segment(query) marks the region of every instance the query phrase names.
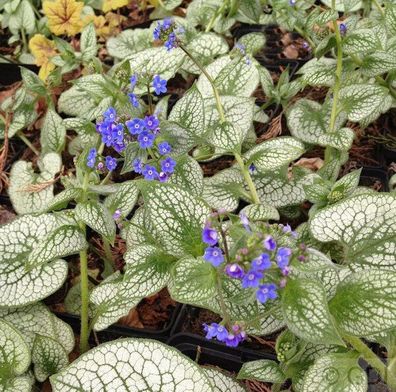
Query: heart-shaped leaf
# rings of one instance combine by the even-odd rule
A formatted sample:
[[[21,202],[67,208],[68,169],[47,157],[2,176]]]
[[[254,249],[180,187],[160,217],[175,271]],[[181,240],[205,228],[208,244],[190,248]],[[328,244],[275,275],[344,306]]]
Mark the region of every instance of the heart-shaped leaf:
[[[241,369],[238,374],[237,378],[240,379],[258,380],[261,381],[280,384],[284,382],[286,377],[280,367],[277,363],[271,360],[258,360],[244,363]]]
[[[353,270],[374,268],[396,270],[396,258],[394,250],[396,245],[396,220],[394,212],[396,205],[396,196],[392,194],[375,194],[362,194],[339,202],[318,212],[313,217],[310,223],[310,229],[313,236],[318,240],[322,242],[338,241],[343,245],[344,253],[344,260]]]
[[[139,339],[124,339],[103,344],[93,349],[76,360],[69,367],[57,374],[49,378],[54,392],[63,392],[105,390],[115,390],[122,385],[124,389],[143,392],[148,390],[159,392],[167,390],[175,392],[200,392],[205,391],[212,392],[213,389],[203,370],[194,362],[180,353],[176,350],[156,341]]]

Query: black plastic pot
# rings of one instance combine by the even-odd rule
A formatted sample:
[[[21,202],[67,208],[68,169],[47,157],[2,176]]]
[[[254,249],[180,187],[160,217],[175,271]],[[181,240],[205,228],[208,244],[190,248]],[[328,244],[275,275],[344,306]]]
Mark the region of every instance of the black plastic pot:
[[[384,144],[382,147],[383,155],[385,162],[387,166],[394,162],[395,164],[396,162],[396,149]]]
[[[164,328],[160,330],[156,330],[145,328],[133,328],[121,325],[115,324],[104,330],[95,332],[97,339],[101,343],[125,337],[131,337],[155,339],[160,341],[165,342],[169,339],[171,331],[172,330],[176,319],[182,305],[178,304],[175,308]],[[78,335],[80,331],[80,317],[69,313],[55,312],[56,316],[60,318],[71,326],[73,330]],[[92,333],[89,340],[93,343],[95,342],[95,337]]]
[[[208,365],[217,366],[225,370],[233,372],[239,371],[243,364],[243,363],[255,360],[262,359],[277,360],[275,355],[268,353],[262,353],[243,348],[231,348],[215,341],[209,340],[194,334],[186,333],[179,333],[168,339],[167,344],[174,347],[195,361],[198,357],[198,363],[202,365]]]
[[[363,167],[360,179],[359,185],[362,186],[369,186],[376,182],[380,183],[382,187],[378,190],[381,192],[387,192],[389,191],[388,180],[388,176],[386,171],[382,169],[375,168],[369,167]]]
[[[0,89],[3,89],[12,84],[21,80],[21,74],[20,67],[24,67],[38,74],[39,69],[37,66],[28,64],[22,64],[4,63],[0,63]]]

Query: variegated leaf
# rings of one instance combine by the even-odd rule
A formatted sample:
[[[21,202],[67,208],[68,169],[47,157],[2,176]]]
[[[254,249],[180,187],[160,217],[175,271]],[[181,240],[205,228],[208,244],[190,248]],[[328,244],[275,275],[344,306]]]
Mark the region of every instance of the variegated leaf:
[[[132,210],[137,202],[138,194],[139,193],[135,181],[126,181],[121,183],[117,190],[106,198],[104,204],[112,215],[116,210],[120,210],[122,216],[126,218]]]
[[[36,378],[39,382],[43,382],[51,375],[57,373],[67,366],[69,362],[67,353],[60,343],[51,338],[37,335],[34,341],[32,353],[32,361],[34,365],[34,373]]]
[[[146,188],[142,190],[144,196],[147,216],[153,227],[157,237],[162,243],[165,250],[171,254],[177,256],[183,256],[187,254],[198,256],[202,255],[204,246],[201,240],[201,232],[204,224],[211,211],[205,202],[185,190],[169,185],[157,185],[151,186],[148,183]]]
[[[280,219],[279,212],[273,206],[264,204],[250,204],[242,209],[241,212],[247,216],[249,220],[254,221],[259,221],[278,220]]]
[[[69,325],[54,315],[46,306],[41,303],[35,303],[35,304],[22,307],[5,309],[0,309],[0,318],[17,328],[23,334],[23,338],[29,347],[30,351],[33,347],[33,343],[37,335],[50,338],[59,342],[67,353],[70,353],[74,347],[75,341],[73,331]]]
[[[54,175],[60,170],[62,162],[60,156],[55,153],[48,153],[43,158],[40,164],[41,172],[40,174],[35,173],[31,162],[19,161],[14,164],[11,171],[10,179],[9,194],[15,211],[19,214],[35,213],[44,211],[53,198],[54,181],[53,180]]]
[[[377,270],[364,270],[348,275],[338,286],[334,297],[330,303],[330,310],[339,326],[350,335],[363,336],[378,334],[396,327],[396,272]]]
[[[244,154],[244,158],[248,161],[248,164],[253,163],[258,171],[267,172],[285,166],[302,155],[305,150],[303,143],[291,137],[279,137],[274,139],[266,141],[254,147]]]
[[[192,40],[185,46],[189,52],[194,58],[199,59],[200,65],[206,65],[212,62],[216,57],[224,55],[228,53],[228,45],[224,38],[217,34],[213,33],[206,33],[202,32],[194,36]],[[182,68],[187,72],[191,73],[200,74],[201,72],[194,62],[187,57],[183,64]]]
[[[143,50],[137,53],[129,60],[131,69],[136,73],[141,73],[153,75],[160,74],[162,78],[167,79],[171,78],[177,71],[185,59],[186,55],[180,48],[176,48],[170,51],[163,47],[154,47]]]
[[[212,128],[212,132],[208,136],[209,140],[212,145],[225,152],[240,151],[242,142],[246,134],[247,133],[238,126],[238,125],[231,122],[226,121],[226,122],[217,124]]]
[[[186,92],[186,93],[175,105],[169,115],[169,121],[175,122],[181,126],[194,138],[203,136],[205,129],[205,118],[204,103],[202,95],[195,85]]]
[[[200,392],[205,391],[212,392],[213,390],[208,379],[198,365],[174,349],[156,341],[139,339],[124,339],[103,344],[93,349],[75,361],[66,369],[50,378],[51,384],[54,392],[71,392],[76,391],[96,392],[120,389],[124,390],[161,392],[167,390],[175,392]]]
[[[327,300],[325,291],[322,285],[315,280],[300,279],[289,279],[282,295],[282,308],[284,317],[287,325],[290,330],[299,337],[307,341],[315,343],[321,343],[325,341],[332,344],[344,345],[335,326],[328,308]]]
[[[102,235],[111,242],[113,242],[115,237],[116,229],[114,221],[110,212],[108,208],[101,203],[92,201],[82,203],[78,203],[75,209],[75,215],[76,219],[84,223],[95,231]]]
[[[203,173],[201,168],[198,162],[191,157],[187,155],[177,158],[177,163],[174,171],[171,177],[169,178],[168,183],[173,184],[180,187],[188,190],[192,194],[196,196],[202,196],[203,186]]]
[[[56,210],[60,209],[64,207],[71,201],[78,200],[82,195],[82,189],[80,188],[68,188],[54,196],[52,200],[48,203],[46,211]]]
[[[389,94],[389,90],[385,87],[377,85],[363,84],[354,84],[343,87],[340,91],[339,96],[343,109],[347,114],[350,121],[367,123],[373,121],[382,113],[386,112],[390,107],[392,103],[392,100]]]
[[[258,380],[260,381],[274,383],[279,384],[285,381],[286,377],[280,367],[276,362],[269,360],[257,360],[253,361],[244,363],[241,369],[238,374],[237,378],[240,379]]]
[[[1,377],[2,384],[15,377],[23,374],[28,368],[31,362],[31,357],[30,350],[19,331],[10,324],[0,318],[0,347],[2,348],[0,351]],[[8,389],[4,390],[8,392]]]
[[[43,240],[52,232],[62,225],[54,215],[44,214],[45,215],[33,216],[27,215],[19,218],[10,223],[0,227],[0,285],[2,288],[2,295],[0,299],[0,306],[12,307],[13,306],[20,306],[40,300],[48,296],[57,290],[63,283],[67,274],[67,263],[62,260],[56,259],[46,264],[35,267],[29,270],[26,269],[27,258],[41,240]]]
[[[43,125],[41,129],[40,137],[40,141],[42,148],[42,153],[51,152],[55,152],[60,153],[63,148],[65,143],[66,129],[63,122],[62,118],[57,114],[55,110],[49,108],[44,119]]]
[[[315,58],[309,61],[305,64],[299,69],[298,74],[302,74],[302,80],[306,83],[312,86],[327,86],[331,87],[335,80],[335,75],[336,63],[334,59],[333,59],[323,57],[319,59]]]
[[[381,49],[381,43],[374,29],[357,29],[352,32],[345,37],[343,41],[343,51],[350,55],[365,55],[378,49]]]
[[[308,370],[305,375],[302,386],[301,392],[366,392],[367,390],[367,377],[365,371],[358,365],[358,355],[354,353],[345,353],[341,354],[335,353],[330,353],[318,358],[312,366]]]
[[[201,258],[183,258],[177,262],[172,272],[172,280],[169,287],[170,292],[173,299],[179,302],[197,305],[202,303],[202,301],[210,300],[216,295],[217,291],[216,285],[217,283],[217,276],[215,268],[210,263],[206,262]]]
[[[128,29],[123,31],[115,37],[111,37],[107,40],[106,45],[107,51],[110,56],[123,60],[124,59],[132,57],[134,54],[150,47],[152,39],[152,32],[148,29],[133,28],[135,29]]]
[[[246,389],[240,384],[236,381],[230,376],[214,368],[207,368],[203,368],[203,369],[213,389],[213,392],[225,392],[223,391],[232,392],[246,392]]]
[[[266,37],[264,33],[260,32],[253,32],[243,35],[240,39],[239,37],[238,43],[244,46],[245,49],[248,54],[253,55],[254,55],[261,51],[265,45],[266,41]]]
[[[287,116],[289,128],[292,135],[306,143],[315,144],[332,147],[342,150],[348,150],[352,144],[354,136],[354,132],[348,128],[340,128],[345,120],[345,115],[342,114],[338,116],[338,120],[335,126],[335,132],[328,132],[331,109],[329,105],[323,107],[319,103],[305,99],[301,99],[292,107]]]
[[[394,212],[396,205],[396,195],[390,194],[373,194],[362,194],[339,202],[318,212],[311,220],[310,229],[313,236],[318,240],[322,242],[339,241],[344,247],[344,262],[354,270],[376,268],[392,270],[396,270],[396,238],[395,234],[396,228],[396,220]]]
[[[363,2],[360,0],[336,0],[335,3],[335,8],[337,11],[346,12],[351,12],[359,10],[362,6]],[[321,0],[322,3],[331,8],[332,6],[332,0]]]

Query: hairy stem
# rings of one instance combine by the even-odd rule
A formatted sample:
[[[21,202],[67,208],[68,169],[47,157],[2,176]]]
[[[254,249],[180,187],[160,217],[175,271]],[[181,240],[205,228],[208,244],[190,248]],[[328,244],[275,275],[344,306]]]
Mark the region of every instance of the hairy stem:
[[[353,347],[361,356],[364,360],[376,370],[383,380],[389,387],[393,392],[396,392],[396,379],[395,375],[388,371],[386,366],[380,359],[362,340],[356,337],[347,335],[342,338]]]
[[[36,149],[26,136],[24,135],[22,131],[19,131],[17,134],[20,139],[32,150],[35,155],[40,156],[40,152]]]
[[[251,177],[248,169],[245,165],[242,158],[238,153],[234,153],[234,155],[240,168],[250,192],[252,199],[255,204],[260,204],[260,200],[254,183]]]
[[[211,85],[214,95],[216,102],[217,109],[219,114],[221,123],[225,123],[225,116],[223,107],[221,102],[220,95],[211,76],[210,76],[202,65],[181,45],[179,46],[194,63],[206,77]]]
[[[87,250],[85,249],[80,252],[80,274],[81,296],[81,316],[80,339],[80,354],[86,352],[89,348],[88,337],[89,339],[89,319],[88,314],[89,298],[89,294],[88,263],[88,259]],[[84,177],[83,188],[83,200],[81,201],[86,201],[87,197],[87,192],[89,181],[89,173],[87,172]],[[80,227],[86,236],[86,225],[80,221]]]

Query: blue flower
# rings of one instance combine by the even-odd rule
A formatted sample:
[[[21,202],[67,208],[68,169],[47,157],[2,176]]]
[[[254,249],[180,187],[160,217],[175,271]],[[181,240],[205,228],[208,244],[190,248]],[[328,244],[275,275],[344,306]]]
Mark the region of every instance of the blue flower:
[[[172,150],[171,146],[166,142],[160,142],[158,146],[158,150],[160,154],[160,155],[164,155],[169,154]]]
[[[141,174],[142,174],[144,168],[144,164],[141,159],[137,158],[135,159],[134,160],[132,164],[133,168],[133,169],[136,173]]]
[[[106,156],[105,161],[106,168],[110,171],[113,171],[117,166],[117,160],[114,158],[110,156]]]
[[[250,174],[251,174],[255,173],[256,169],[255,165],[253,163],[249,166],[249,170],[248,168]]]
[[[158,176],[158,180],[161,182],[165,182],[169,179],[169,175],[166,173],[161,171]]]
[[[119,153],[120,153],[125,150],[126,147],[123,141],[119,142],[117,142],[113,144],[113,148]]]
[[[242,287],[244,288],[253,287],[257,287],[259,286],[260,278],[261,280],[264,276],[261,272],[253,270],[251,270],[247,272],[243,278],[242,283]]]
[[[246,55],[246,46],[241,43],[239,43],[239,42],[235,44],[235,48],[239,50],[242,55]]]
[[[117,143],[118,144],[123,142],[124,136],[124,128],[122,124],[116,124],[118,125],[112,124],[110,128],[111,135],[113,140],[113,144]]]
[[[276,248],[276,243],[273,237],[269,235],[264,239],[263,244],[265,248],[266,249],[270,251],[274,251]]]
[[[154,180],[158,177],[158,173],[155,167],[150,165],[146,165],[142,172],[143,175],[146,180]]]
[[[139,134],[145,129],[145,125],[143,120],[138,118],[134,118],[134,119],[126,121],[125,125],[126,125],[131,135],[137,135]]]
[[[128,93],[129,100],[132,105],[137,108],[138,106],[139,108],[139,102],[137,96],[133,93]]]
[[[202,241],[207,244],[213,246],[217,244],[218,240],[218,235],[217,231],[209,226],[205,226],[205,227],[202,231]]]
[[[116,111],[113,107],[109,107],[104,113],[105,120],[114,121],[116,120]]]
[[[177,38],[175,33],[173,32],[169,34],[168,38],[169,39],[165,41],[164,46],[166,47],[167,51],[169,51],[174,48],[177,47]]]
[[[145,127],[149,130],[153,130],[157,129],[159,125],[159,121],[157,117],[154,115],[149,115],[151,116],[146,116],[144,119],[144,123]]]
[[[292,253],[291,249],[289,248],[284,247],[280,247],[277,252],[276,257],[277,264],[279,267],[279,268],[283,269],[289,264],[289,260]]]
[[[256,292],[256,297],[259,302],[264,304],[265,303],[270,299],[276,299],[278,295],[276,291],[277,287],[275,284],[271,283],[269,284],[264,284],[260,285],[258,290]]]
[[[297,2],[297,0],[289,0],[289,5],[291,6],[295,6]]]
[[[345,35],[347,32],[347,25],[343,23],[342,22],[339,26],[339,28],[341,35]]]
[[[130,77],[130,83],[132,88],[134,88],[136,85],[138,80],[138,76],[136,73]]]
[[[231,264],[228,264],[225,269],[225,273],[230,277],[235,279],[239,279],[243,278],[244,274],[244,270],[239,264],[235,263]]]
[[[216,328],[216,337],[218,341],[223,342],[227,339],[229,333],[228,332],[226,328],[222,325],[217,325]]]
[[[251,264],[252,268],[253,269],[257,271],[262,271],[271,268],[272,262],[271,264],[270,256],[266,253],[262,253],[261,255],[254,259],[253,258],[252,265]]]
[[[207,247],[205,250],[204,256],[203,256],[205,260],[206,261],[210,263],[215,267],[218,267],[224,261],[224,257],[222,252],[220,248],[218,247]]]
[[[160,95],[162,93],[166,93],[167,89],[166,84],[167,86],[167,81],[164,79],[160,79],[162,78],[158,75],[155,75],[152,83],[153,89],[154,87],[155,93],[156,95]]]
[[[166,158],[160,162],[161,166],[161,170],[166,173],[169,174],[173,173],[174,169],[176,165],[176,161],[170,157],[168,157]]]
[[[97,150],[95,148],[91,148],[88,154],[87,159],[87,163],[86,163],[88,167],[92,168],[94,167],[96,162]]]
[[[217,336],[217,329],[219,325],[217,323],[213,323],[209,325],[205,323],[203,325],[206,334],[205,338],[210,340],[211,339]]]
[[[139,134],[137,139],[141,148],[151,148],[153,145],[155,139],[155,135],[147,131],[144,131]]]

